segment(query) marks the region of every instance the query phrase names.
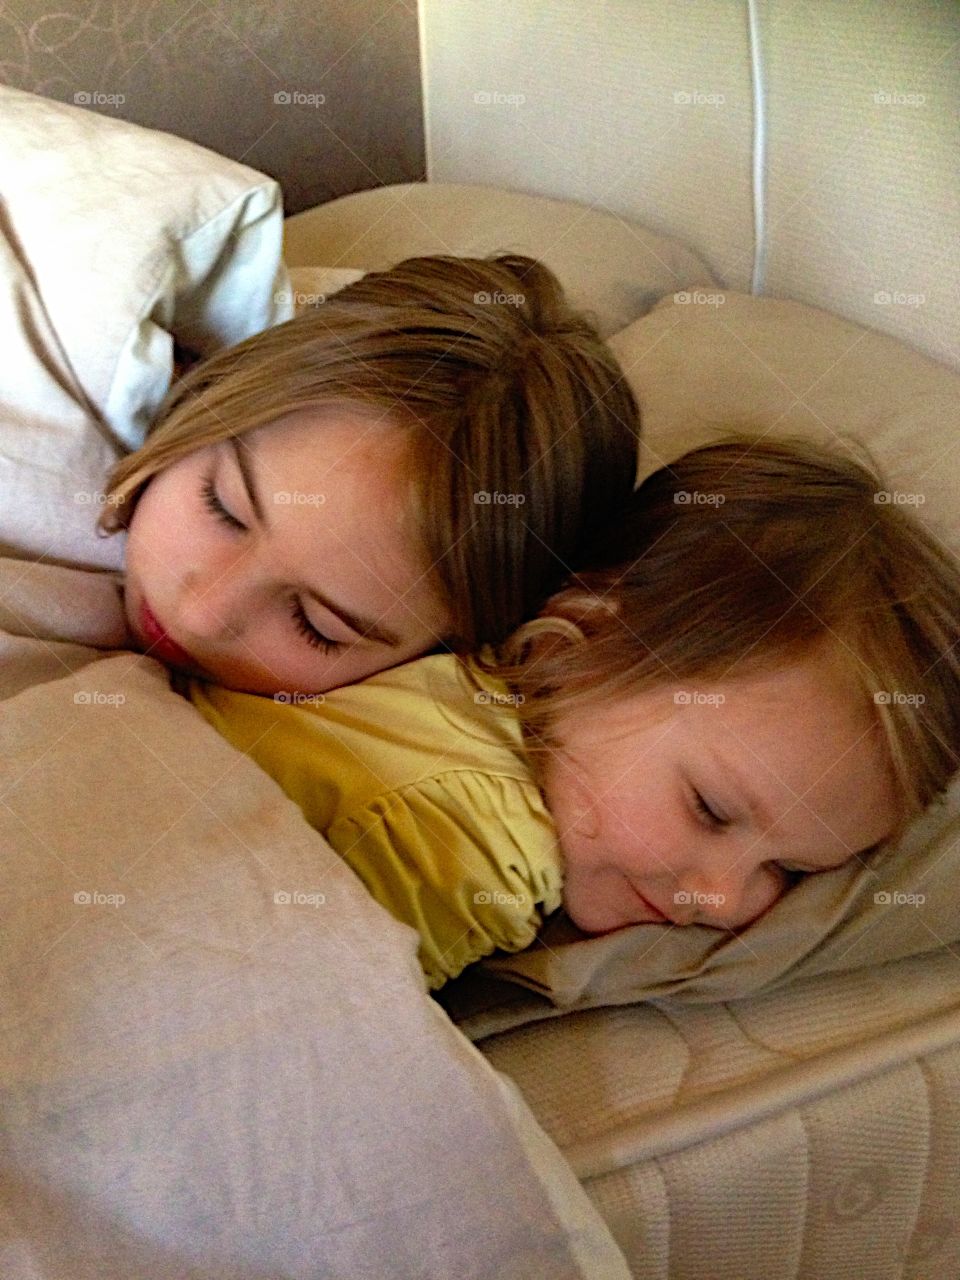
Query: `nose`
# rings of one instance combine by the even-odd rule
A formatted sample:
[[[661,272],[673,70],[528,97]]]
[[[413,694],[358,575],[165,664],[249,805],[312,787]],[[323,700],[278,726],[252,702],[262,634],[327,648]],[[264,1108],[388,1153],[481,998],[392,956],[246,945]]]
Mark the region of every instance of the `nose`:
[[[695,921],[719,927],[735,928],[744,927],[766,911],[781,895],[785,887],[785,877],[771,867],[740,869],[732,865],[729,869],[720,869],[687,877],[675,898],[674,918],[678,923],[687,924]]]

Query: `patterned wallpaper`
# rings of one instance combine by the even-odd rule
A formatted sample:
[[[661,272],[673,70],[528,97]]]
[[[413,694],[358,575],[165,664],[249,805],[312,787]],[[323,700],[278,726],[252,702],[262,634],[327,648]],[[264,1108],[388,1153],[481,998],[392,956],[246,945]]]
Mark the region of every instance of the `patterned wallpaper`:
[[[288,215],[347,193],[391,183],[425,180],[416,0],[132,0],[64,0],[54,8],[35,0],[0,0],[0,80],[20,88],[183,136],[279,179]]]

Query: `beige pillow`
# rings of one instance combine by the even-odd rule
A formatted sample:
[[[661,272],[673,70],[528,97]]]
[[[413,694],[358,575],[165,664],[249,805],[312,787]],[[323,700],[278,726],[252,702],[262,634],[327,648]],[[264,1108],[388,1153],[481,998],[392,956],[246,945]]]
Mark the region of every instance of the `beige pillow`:
[[[380,270],[408,257],[429,254],[485,256],[497,251],[519,252],[541,259],[556,272],[575,307],[593,312],[600,333],[607,337],[646,312],[656,300],[686,286],[710,286],[714,277],[697,256],[680,241],[659,235],[610,213],[579,204],[490,187],[462,184],[425,183],[393,185],[349,195],[288,218],[284,233],[284,256],[289,267],[322,265]]]
[[[641,403],[644,419],[639,469],[641,478],[735,422],[755,429],[804,434],[823,441],[850,434],[865,442],[898,494],[919,494],[918,513],[949,543],[960,546],[960,376],[894,338],[801,303],[721,291],[695,290],[662,300],[651,314],[608,339]]]
[[[301,266],[288,269],[290,284],[288,298],[297,314],[306,309],[322,304],[325,300],[349,284],[361,279],[365,273],[363,269],[347,269],[320,267]]]
[[[894,339],[799,303],[727,293],[709,300],[664,300],[652,313],[610,339],[644,410],[643,475],[711,437],[716,429],[730,423],[824,438],[843,431],[863,438],[896,491],[924,496],[916,512],[945,541],[957,547],[960,528],[960,377]],[[912,825],[902,840],[865,866],[858,862],[801,881],[753,925],[736,936],[702,926],[640,925],[595,938],[581,933],[559,912],[548,923],[533,948],[514,956],[490,956],[442,992],[441,1001],[477,1036],[552,1013],[666,996],[697,1002],[737,999],[819,973],[862,967],[941,948],[960,940],[960,774],[945,795]],[[498,979],[528,987],[539,996],[521,997]]]

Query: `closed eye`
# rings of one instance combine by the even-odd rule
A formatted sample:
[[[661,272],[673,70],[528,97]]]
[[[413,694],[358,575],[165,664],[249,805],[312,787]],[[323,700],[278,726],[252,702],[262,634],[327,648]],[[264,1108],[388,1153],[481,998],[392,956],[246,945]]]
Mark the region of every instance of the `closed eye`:
[[[229,512],[220,501],[214,488],[212,477],[207,477],[201,485],[201,496],[209,511],[217,518],[230,527],[240,531],[245,531],[246,527]]]
[[[729,826],[729,820],[716,813],[706,802],[700,793],[694,788],[693,793],[695,807],[705,825],[717,830]]]

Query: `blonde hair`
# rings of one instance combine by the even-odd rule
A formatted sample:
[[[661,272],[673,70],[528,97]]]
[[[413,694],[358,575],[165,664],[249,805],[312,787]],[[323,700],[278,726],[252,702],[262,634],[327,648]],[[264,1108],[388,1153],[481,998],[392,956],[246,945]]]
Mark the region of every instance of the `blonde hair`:
[[[493,659],[481,660],[523,695],[518,705],[531,748],[550,749],[560,716],[588,711],[595,700],[635,695],[665,682],[710,681],[773,668],[798,657],[816,641],[833,641],[879,716],[907,822],[938,796],[960,764],[960,576],[955,559],[906,507],[890,501],[889,490],[872,470],[838,451],[800,439],[765,440],[745,432],[730,432],[721,442],[697,448],[647,478],[624,511],[584,553],[585,568],[549,601],[542,617],[521,627]]]
[[[504,254],[484,259],[438,255],[407,259],[387,271],[373,272],[295,317],[218,353],[192,369],[169,390],[144,446],[112,468],[97,529],[106,535],[127,527],[149,479],[193,451],[245,433],[295,411],[337,406],[383,413],[414,432],[416,529],[428,562],[454,620],[449,643],[462,652],[502,639],[524,619],[532,616],[569,570],[576,548],[597,529],[601,515],[627,498],[635,483],[640,421],[637,404],[615,358],[587,316],[571,309],[554,274],[540,262],[522,255]]]

